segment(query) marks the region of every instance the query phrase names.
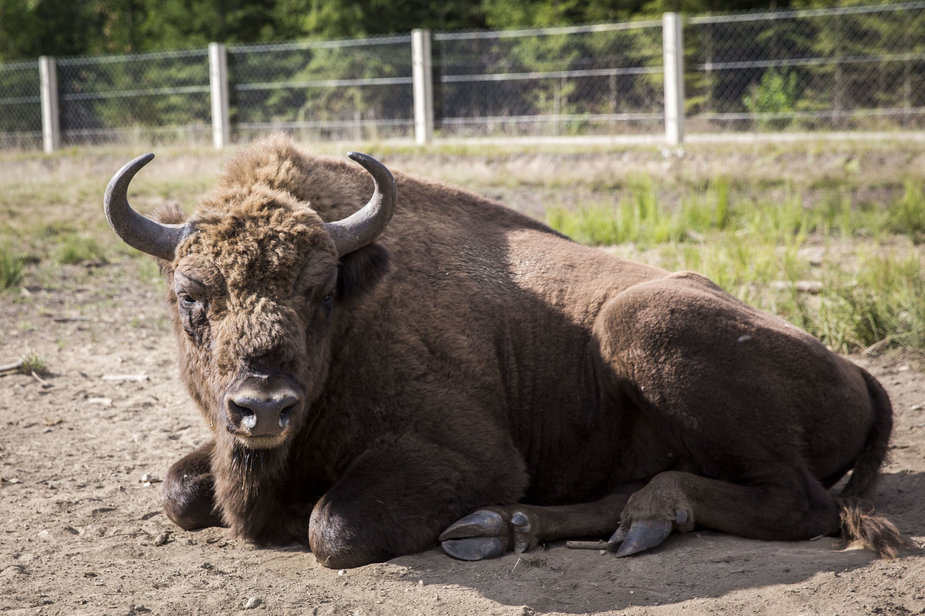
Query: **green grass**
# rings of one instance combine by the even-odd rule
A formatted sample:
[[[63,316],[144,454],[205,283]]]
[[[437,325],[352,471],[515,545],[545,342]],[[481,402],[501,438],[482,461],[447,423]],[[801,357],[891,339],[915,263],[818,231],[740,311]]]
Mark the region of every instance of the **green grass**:
[[[10,289],[16,287],[22,282],[25,259],[0,243],[0,290]]]
[[[616,202],[603,200],[570,210],[561,206],[547,211],[547,223],[579,241],[590,244],[631,246],[621,252],[632,258],[652,262],[670,270],[688,269],[704,274],[744,301],[778,314],[816,336],[835,350],[853,352],[873,346],[925,349],[925,251],[922,247],[925,207],[921,181],[907,181],[900,197],[887,206],[853,203],[852,192],[833,189],[812,205],[806,205],[800,192],[789,187],[780,201],[755,200],[754,191],[736,192],[729,182],[721,179],[680,196],[679,204],[672,208],[658,198],[650,183],[637,183],[632,198]]]
[[[30,374],[34,373],[40,375],[44,375],[48,373],[48,368],[47,363],[35,353],[31,353],[22,358],[22,363],[19,369],[23,374]]]
[[[79,234],[68,234],[61,238],[53,250],[52,258],[56,262],[63,265],[69,265],[90,262],[105,263],[107,259],[104,251],[95,238]]]

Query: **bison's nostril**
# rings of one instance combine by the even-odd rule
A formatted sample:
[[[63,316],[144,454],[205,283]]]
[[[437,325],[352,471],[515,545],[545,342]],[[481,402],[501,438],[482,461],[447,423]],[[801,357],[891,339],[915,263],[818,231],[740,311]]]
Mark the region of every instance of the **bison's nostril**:
[[[286,393],[265,396],[254,392],[248,392],[228,396],[227,401],[227,406],[230,423],[230,429],[234,432],[244,432],[251,436],[272,436],[279,435],[286,429],[293,413],[300,403],[300,398]]]
[[[290,419],[290,415],[295,406],[296,405],[291,405],[281,411],[279,417],[278,422],[280,428],[285,429],[288,424]]]
[[[256,414],[252,412],[248,411],[242,411],[242,417],[240,421],[241,426],[249,430],[251,430],[256,426],[257,420]]]

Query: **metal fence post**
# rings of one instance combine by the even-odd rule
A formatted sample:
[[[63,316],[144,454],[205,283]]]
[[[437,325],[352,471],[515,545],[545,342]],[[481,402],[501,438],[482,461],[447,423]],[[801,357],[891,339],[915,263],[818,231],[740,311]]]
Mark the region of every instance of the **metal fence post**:
[[[434,120],[431,57],[431,34],[429,30],[415,29],[412,32],[412,72],[414,111],[415,139],[417,144],[423,144],[430,143],[433,137]]]
[[[42,119],[43,146],[46,153],[52,153],[60,148],[60,124],[56,64],[55,57],[41,56],[39,60],[40,82],[40,92]]]
[[[213,142],[215,149],[221,149],[230,143],[229,101],[228,90],[227,57],[225,45],[218,43],[209,43],[209,67]]]
[[[682,22],[680,13],[664,13],[663,18],[663,45],[665,112],[665,134],[668,145],[679,145],[684,139],[684,70]]]

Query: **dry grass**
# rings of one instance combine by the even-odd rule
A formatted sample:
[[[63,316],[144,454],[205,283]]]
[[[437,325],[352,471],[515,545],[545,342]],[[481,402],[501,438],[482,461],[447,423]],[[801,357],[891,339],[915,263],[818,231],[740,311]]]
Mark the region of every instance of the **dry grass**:
[[[840,350],[857,350],[886,339],[887,345],[923,348],[924,297],[922,240],[925,235],[925,154],[920,145],[898,142],[831,142],[744,146],[696,145],[677,152],[650,147],[623,148],[442,146],[421,149],[385,144],[311,144],[315,152],[338,156],[349,149],[367,150],[394,169],[463,186],[546,221],[583,242],[615,246],[614,250],[672,269],[686,268],[703,272],[743,299],[783,315]],[[72,149],[53,156],[0,152],[0,287],[53,283],[61,265],[112,262],[138,257],[111,233],[102,215],[101,196],[111,174],[129,159],[147,150],[142,147]],[[173,146],[157,149],[158,158],[140,173],[132,186],[132,204],[148,213],[166,201],[176,201],[189,210],[212,183],[229,152]],[[139,258],[129,270],[154,278]]]

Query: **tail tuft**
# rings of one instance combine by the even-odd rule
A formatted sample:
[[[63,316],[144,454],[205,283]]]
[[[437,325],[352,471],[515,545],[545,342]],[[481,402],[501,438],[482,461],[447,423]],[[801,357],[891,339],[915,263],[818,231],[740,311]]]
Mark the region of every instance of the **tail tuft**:
[[[893,523],[884,517],[875,514],[873,506],[869,502],[851,497],[838,499],[841,508],[840,515],[841,530],[846,545],[857,541],[864,548],[874,551],[882,558],[891,559],[895,558],[903,552],[921,550],[911,540],[903,536]]]

